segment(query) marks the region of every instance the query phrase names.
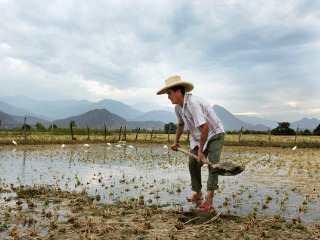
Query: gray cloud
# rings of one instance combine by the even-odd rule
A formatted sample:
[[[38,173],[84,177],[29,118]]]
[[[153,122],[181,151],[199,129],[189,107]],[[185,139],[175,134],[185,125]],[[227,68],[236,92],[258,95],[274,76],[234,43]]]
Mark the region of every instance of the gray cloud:
[[[157,97],[153,94],[163,85],[166,78],[174,74],[180,74],[185,80],[195,82],[195,93],[208,99],[211,104],[219,104],[233,112],[252,113],[271,119],[296,120],[304,116],[320,118],[319,93],[319,51],[320,3],[316,1],[268,1],[264,2],[256,1],[116,1],[13,1],[0,0],[0,82],[4,83],[0,90],[0,95],[27,95],[34,97],[53,99],[77,98],[78,99],[99,100],[103,98],[113,98],[127,103],[131,103],[148,99],[163,105],[170,104],[165,97]]]

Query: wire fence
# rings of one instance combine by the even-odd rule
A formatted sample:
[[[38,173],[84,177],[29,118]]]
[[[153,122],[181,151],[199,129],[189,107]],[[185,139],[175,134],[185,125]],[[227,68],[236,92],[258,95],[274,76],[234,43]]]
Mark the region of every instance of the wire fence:
[[[170,132],[170,125],[167,133],[161,130],[155,130],[155,128],[145,128],[127,129],[127,126],[122,126],[118,129],[107,129],[105,124],[103,129],[90,129],[89,125],[85,128],[78,128],[70,124],[70,128],[57,128],[52,125],[47,129],[43,128],[39,129],[36,126],[27,124],[25,117],[23,125],[19,124],[0,124],[0,143],[5,143],[13,140],[23,142],[56,143],[70,141],[78,141],[107,142],[130,141],[128,142],[141,141],[168,142],[172,142],[176,136]],[[278,146],[287,146],[291,144],[297,145],[298,144],[308,146],[320,147],[320,136],[310,135],[298,135],[298,130],[295,135],[271,135],[270,132],[257,134],[248,133],[241,128],[237,133],[237,131],[226,134],[225,139],[226,143],[245,145]],[[189,143],[190,139],[190,135],[188,131],[186,131],[180,138],[181,142]]]

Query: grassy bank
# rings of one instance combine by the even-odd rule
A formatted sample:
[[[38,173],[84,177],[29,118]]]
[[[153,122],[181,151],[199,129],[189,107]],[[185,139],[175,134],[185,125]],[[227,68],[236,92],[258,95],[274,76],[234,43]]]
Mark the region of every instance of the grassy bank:
[[[104,143],[109,142],[114,143],[119,141],[125,141],[129,143],[165,144],[169,145],[173,142],[175,135],[171,134],[172,135],[157,133],[141,133],[137,135],[136,133],[125,133],[127,135],[109,132],[105,137],[102,133],[92,133],[88,135],[86,134],[73,135],[75,139],[72,140],[70,135],[66,134],[51,134],[47,132],[28,132],[25,139],[23,132],[4,131],[0,131],[0,145],[13,145],[12,140],[14,140],[20,145],[56,144],[73,144],[96,143]],[[314,135],[306,136],[301,135],[295,136],[270,136],[267,134],[244,134],[240,136],[239,134],[226,134],[225,141],[225,145],[232,146],[251,146],[274,147],[290,147],[297,146],[301,148],[320,148],[320,136],[312,136]],[[181,138],[181,144],[188,145],[190,137],[186,134],[183,134]]]

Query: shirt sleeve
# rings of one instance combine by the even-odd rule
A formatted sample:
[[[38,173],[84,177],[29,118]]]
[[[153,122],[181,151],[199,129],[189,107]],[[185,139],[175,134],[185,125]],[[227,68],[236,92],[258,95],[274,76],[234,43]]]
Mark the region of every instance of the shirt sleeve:
[[[184,123],[183,119],[181,115],[181,110],[179,110],[179,106],[177,104],[175,107],[175,111],[177,118],[178,122],[179,123],[177,124]]]

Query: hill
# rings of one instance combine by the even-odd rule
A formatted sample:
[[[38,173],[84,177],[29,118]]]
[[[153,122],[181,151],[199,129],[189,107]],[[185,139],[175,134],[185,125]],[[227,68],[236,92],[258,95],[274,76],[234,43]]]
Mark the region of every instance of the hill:
[[[219,117],[223,124],[225,131],[238,131],[242,128],[241,127],[245,128],[242,130],[248,130],[263,131],[267,131],[268,129],[268,127],[264,125],[260,124],[254,125],[244,122],[237,118],[231,113],[224,108],[218,105],[214,105],[213,108],[217,115]]]
[[[170,107],[162,107],[157,104],[144,101],[146,102],[141,102],[131,105],[131,107],[141,112],[148,112],[156,110],[161,110],[170,112],[174,112],[174,106]]]
[[[117,115],[112,113],[107,110],[103,109],[95,109],[80,115],[67,118],[54,121],[52,122],[59,127],[64,128],[68,128],[71,121],[75,121],[76,125],[80,128],[84,128],[88,125],[90,128],[103,129],[105,124],[108,129],[116,129],[122,126],[126,126],[128,130],[129,129],[142,128],[151,128],[155,127],[155,129],[163,129],[164,124],[161,122],[150,121],[142,122],[135,121],[129,122]]]
[[[16,127],[20,125],[18,121],[17,121],[10,115],[2,111],[0,111],[0,118],[1,122],[0,124],[1,128],[9,129],[12,128]]]
[[[303,119],[291,123],[290,128],[296,130],[299,125],[299,130],[303,130],[307,129],[311,131],[312,131],[320,124],[320,120],[319,120],[315,118],[307,119],[309,118],[303,118]]]
[[[221,120],[223,124],[226,131],[236,131],[240,130],[243,125],[244,129],[245,130],[266,131],[268,130],[268,127],[262,124],[255,124],[257,125],[250,124],[241,120],[236,117],[231,113],[224,108],[218,105],[214,105],[213,108],[215,111],[217,115]],[[139,120],[143,121],[148,120],[156,120],[161,121],[165,123],[174,122],[172,123],[177,123],[177,118],[175,114],[176,113],[160,110],[153,110],[155,111],[150,111],[145,113],[134,119],[135,120]]]
[[[276,121],[268,120],[252,116],[240,115],[234,115],[234,116],[242,121],[243,121],[250,124],[255,125],[261,124],[266,126],[270,128],[271,129],[275,128],[279,125],[278,124]]]
[[[30,116],[26,115],[28,116],[25,116],[27,121],[26,122],[27,124],[31,126],[35,126],[36,123],[41,123],[43,126],[47,128],[51,125],[50,121],[48,121],[38,117]],[[18,116],[12,116],[15,121],[16,121],[22,125],[24,124],[24,117]]]
[[[22,108],[32,112],[34,112],[34,108],[35,108],[38,106],[43,105],[50,102],[51,101],[36,99],[34,99],[26,96],[14,95],[15,96],[0,97],[0,101],[6,102],[12,106],[19,108]]]
[[[86,112],[87,110],[91,108],[89,106],[93,103],[86,100],[61,100],[57,101],[53,101],[44,103],[32,108],[33,109],[31,110],[40,115],[40,114],[46,117],[43,118],[50,120],[50,121],[68,117],[81,114]]]
[[[0,101],[0,111],[7,113],[5,114],[14,115],[25,116],[27,115],[34,116],[35,114],[23,108],[15,107],[5,102]]]
[[[177,123],[177,118],[175,113],[162,110],[154,110],[142,114],[134,119],[132,120],[137,121],[160,121],[164,123],[168,123],[170,122]]]
[[[2,98],[3,104],[0,103],[0,110],[10,114],[21,116],[25,116],[25,115],[41,117],[44,119],[52,121],[82,114],[95,109],[105,109],[127,120],[135,118],[144,113],[137,110],[121,102],[110,99],[104,99],[100,101],[96,102],[92,102],[85,100],[69,100],[47,101],[37,100],[26,97],[20,96],[15,96],[11,97]]]
[[[27,121],[26,123],[32,127],[38,122],[42,124],[47,128],[50,126],[50,122],[43,119],[37,117],[31,116],[26,115],[26,116],[22,116],[10,115],[1,111],[0,112],[1,128],[9,129],[18,127],[22,127],[22,126],[24,123],[24,118],[26,117]]]
[[[93,108],[98,109],[103,108],[127,120],[133,119],[137,117],[143,113],[119,101],[117,101],[109,99],[105,99],[91,105],[90,107]]]

